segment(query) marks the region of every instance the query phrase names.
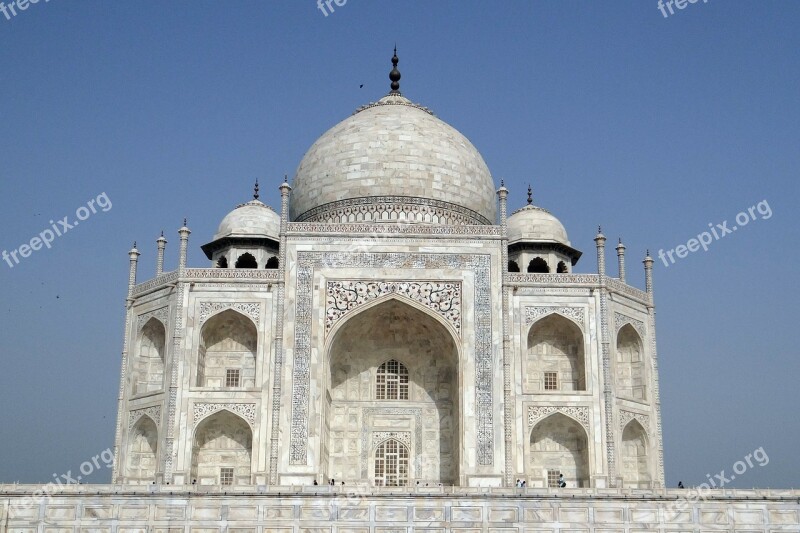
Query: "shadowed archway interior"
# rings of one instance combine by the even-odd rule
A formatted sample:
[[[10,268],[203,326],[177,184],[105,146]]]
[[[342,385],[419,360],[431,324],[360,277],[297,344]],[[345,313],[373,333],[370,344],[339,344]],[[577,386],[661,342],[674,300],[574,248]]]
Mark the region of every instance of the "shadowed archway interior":
[[[458,436],[458,351],[453,337],[447,328],[426,312],[393,297],[351,316],[335,335],[328,354],[328,374],[323,431],[323,465],[328,465],[324,477],[372,484],[382,475],[383,451],[379,446],[388,438],[394,439],[408,450],[409,472],[394,481],[402,485],[416,482],[454,484],[458,482],[459,447]]]

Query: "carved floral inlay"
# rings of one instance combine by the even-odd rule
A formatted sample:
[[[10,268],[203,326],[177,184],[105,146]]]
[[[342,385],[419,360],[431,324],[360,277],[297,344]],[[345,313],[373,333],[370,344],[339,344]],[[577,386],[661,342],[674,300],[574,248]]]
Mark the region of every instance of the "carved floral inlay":
[[[528,411],[528,428],[532,427],[541,420],[556,412],[561,413],[577,421],[589,432],[589,411],[588,407],[569,406],[529,406]]]
[[[248,316],[256,322],[260,320],[261,304],[257,302],[246,303],[244,302],[200,302],[200,323],[201,325],[210,317],[219,311],[226,309],[233,309],[242,313]]]
[[[195,403],[193,407],[193,420],[195,425],[201,420],[209,415],[218,411],[227,410],[239,415],[246,420],[252,425],[255,423],[256,407],[256,403]]]
[[[166,326],[169,312],[167,307],[163,307],[142,314],[137,316],[137,328],[140,332],[151,318],[155,318],[162,322],[166,329]]]
[[[461,331],[461,284],[457,282],[415,282],[338,280],[327,282],[326,321],[326,333],[330,331],[337,321],[350,311],[367,302],[388,294],[399,294],[424,305],[439,314],[453,326],[460,335]]]
[[[617,331],[625,325],[630,324],[634,327],[639,334],[643,340],[646,336],[646,331],[645,326],[643,322],[632,318],[618,312],[614,312],[614,320],[616,327]]]
[[[552,313],[556,313],[568,318],[578,323],[584,329],[584,309],[581,307],[555,306],[529,306],[525,308],[525,324],[529,325],[544,316]]]
[[[139,420],[143,416],[147,416],[154,421],[156,425],[160,425],[161,411],[161,407],[158,405],[129,411],[128,424],[129,428],[133,427]]]
[[[619,415],[619,429],[623,430],[631,420],[637,420],[647,434],[649,435],[649,416],[645,414],[637,413],[629,411],[620,410]]]
[[[411,446],[411,432],[393,432],[385,431],[383,432],[374,432],[372,435],[372,442],[373,448],[383,442],[390,439],[394,439],[404,444],[409,447]]]

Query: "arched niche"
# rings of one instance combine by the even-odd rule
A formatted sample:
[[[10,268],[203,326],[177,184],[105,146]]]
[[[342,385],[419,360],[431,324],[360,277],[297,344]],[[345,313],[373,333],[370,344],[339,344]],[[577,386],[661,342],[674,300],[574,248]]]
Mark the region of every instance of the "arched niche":
[[[569,392],[586,390],[586,375],[583,332],[573,321],[555,312],[536,321],[529,329],[523,379],[526,392],[534,393],[545,392]]]
[[[649,449],[647,436],[645,430],[637,420],[632,419],[625,427],[622,433],[621,446],[621,471],[624,487],[647,488],[651,487],[651,479],[649,465]]]
[[[540,421],[531,429],[527,465],[529,485],[541,487],[552,486],[561,473],[569,487],[588,487],[590,474],[589,461],[588,438],[585,430],[577,421],[561,413],[555,413]]]
[[[459,445],[459,389],[458,350],[455,337],[439,318],[412,302],[392,296],[369,304],[347,316],[332,333],[333,337],[327,349],[327,386],[325,392],[323,435],[324,442],[323,459],[328,476],[348,482],[376,482],[370,476],[371,443],[374,435],[390,430],[405,433],[421,444],[408,450],[416,455],[410,458],[415,481],[450,484],[458,483]],[[402,380],[406,393],[381,395],[378,372],[383,364],[399,387]]]
[[[139,335],[136,356],[134,360],[134,380],[133,387],[135,396],[155,391],[163,390],[164,384],[165,355],[166,347],[166,331],[162,322],[152,316],[145,324]]]
[[[246,316],[232,309],[228,309],[209,318],[202,326],[198,351],[196,379],[196,385],[202,387],[232,389],[255,388],[257,343],[257,330],[255,324]]]
[[[252,435],[251,428],[245,420],[229,411],[223,409],[202,420],[195,430],[192,451],[191,476],[193,481],[202,485],[234,485],[251,484]]]
[[[145,415],[141,417],[131,429],[128,440],[125,475],[127,482],[133,484],[150,484],[155,480],[157,465],[158,431],[156,424],[151,418]]]
[[[643,344],[638,333],[631,324],[625,324],[617,333],[615,368],[615,380],[616,390],[619,397],[645,402],[648,400],[648,392]]]

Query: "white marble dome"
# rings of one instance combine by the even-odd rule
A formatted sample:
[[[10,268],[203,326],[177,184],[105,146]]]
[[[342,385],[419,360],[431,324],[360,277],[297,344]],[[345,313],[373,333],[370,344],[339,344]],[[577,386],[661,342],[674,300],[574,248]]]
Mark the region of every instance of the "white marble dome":
[[[223,218],[214,237],[214,241],[227,237],[267,237],[279,241],[280,216],[270,207],[256,199],[238,206]]]
[[[391,93],[377,102],[363,107],[322,135],[305,154],[294,177],[290,206],[291,219],[297,221],[342,222],[405,220],[413,222],[455,224],[494,224],[496,220],[495,188],[489,169],[478,151],[465,136],[421,106],[416,105],[398,93]]]
[[[527,205],[513,213],[507,220],[507,228],[509,244],[520,242],[555,242],[570,246],[566,230],[557,218],[545,209],[531,205]]]

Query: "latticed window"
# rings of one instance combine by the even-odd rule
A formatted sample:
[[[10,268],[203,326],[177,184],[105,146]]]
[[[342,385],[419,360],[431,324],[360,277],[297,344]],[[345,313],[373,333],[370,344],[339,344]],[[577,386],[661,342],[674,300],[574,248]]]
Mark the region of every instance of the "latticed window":
[[[234,469],[230,467],[221,467],[220,470],[220,485],[232,485],[233,483]]]
[[[226,372],[225,383],[226,387],[239,387],[240,383],[240,369],[227,369]]]
[[[394,359],[383,363],[378,369],[376,384],[376,399],[381,400],[407,400],[409,397],[409,376],[407,368],[401,363]]]
[[[562,473],[558,470],[547,470],[547,483],[548,487],[555,488],[559,488],[559,477]]]
[[[558,376],[557,372],[544,372],[544,390],[558,390]]]
[[[409,453],[407,447],[398,441],[393,439],[389,439],[381,444],[376,450],[375,459],[375,482],[377,486],[405,486],[408,484],[409,462]]]

